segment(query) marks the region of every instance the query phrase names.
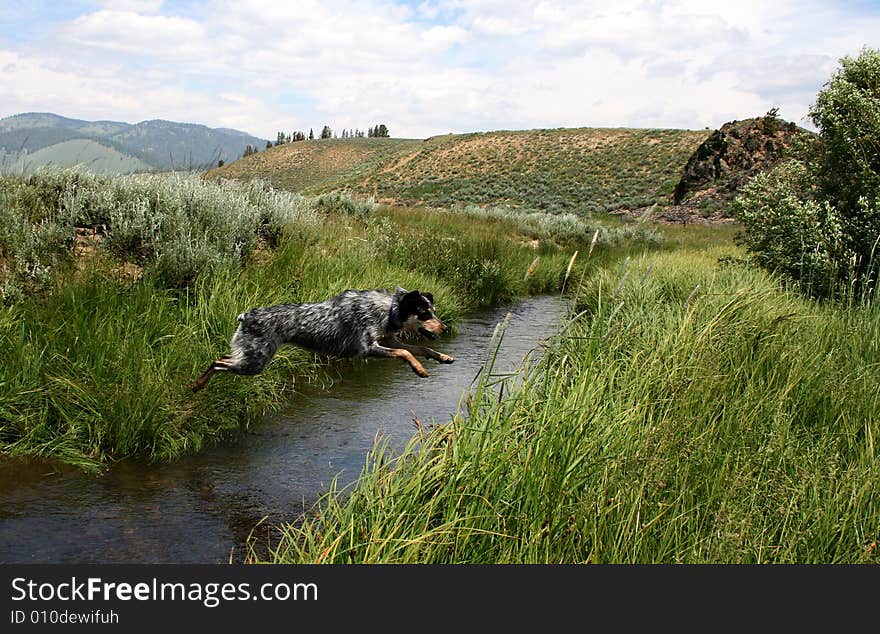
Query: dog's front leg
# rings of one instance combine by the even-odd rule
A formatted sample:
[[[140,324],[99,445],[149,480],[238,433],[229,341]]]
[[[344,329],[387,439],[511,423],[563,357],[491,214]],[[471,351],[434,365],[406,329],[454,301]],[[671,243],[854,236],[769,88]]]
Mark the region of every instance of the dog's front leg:
[[[407,362],[416,374],[424,378],[429,376],[422,365],[413,355],[409,350],[398,348],[391,348],[374,343],[368,351],[367,356],[380,357],[389,357],[401,359]]]
[[[231,357],[227,356],[224,356],[211,364],[198,378],[192,387],[192,391],[196,392],[202,389],[214,373],[218,371],[226,371],[230,369],[231,363],[230,364]]]
[[[385,343],[390,348],[399,349],[408,351],[413,354],[432,359],[442,363],[450,364],[454,362],[454,358],[448,355],[439,352],[425,346],[415,346],[406,344],[396,340],[390,340]]]

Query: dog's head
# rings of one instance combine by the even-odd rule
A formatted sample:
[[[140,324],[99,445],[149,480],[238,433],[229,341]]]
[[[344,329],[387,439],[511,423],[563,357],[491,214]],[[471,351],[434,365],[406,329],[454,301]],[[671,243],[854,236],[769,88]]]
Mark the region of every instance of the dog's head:
[[[448,327],[437,317],[433,302],[433,295],[427,292],[413,291],[408,292],[398,287],[398,291],[403,291],[403,295],[399,297],[397,305],[397,316],[405,331],[412,332],[417,332],[431,339],[435,339],[439,335],[447,331]]]

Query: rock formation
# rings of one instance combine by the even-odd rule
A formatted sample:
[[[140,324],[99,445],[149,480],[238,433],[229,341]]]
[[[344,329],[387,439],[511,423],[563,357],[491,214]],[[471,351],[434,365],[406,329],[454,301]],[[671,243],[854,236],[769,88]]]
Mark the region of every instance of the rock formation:
[[[680,205],[689,199],[711,197],[721,201],[726,201],[755,174],[771,169],[782,159],[785,152],[791,145],[794,135],[804,130],[795,124],[776,117],[774,110],[765,116],[726,123],[712,134],[701,144],[685,166],[682,176],[674,192],[674,205]]]

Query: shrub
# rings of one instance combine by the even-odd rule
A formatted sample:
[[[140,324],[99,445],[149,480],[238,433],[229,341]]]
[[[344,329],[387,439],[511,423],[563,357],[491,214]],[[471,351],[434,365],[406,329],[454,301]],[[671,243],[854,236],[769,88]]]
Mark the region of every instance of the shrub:
[[[54,268],[66,259],[75,241],[74,216],[70,211],[58,202],[65,190],[55,191],[54,187],[32,188],[20,181],[0,183],[0,303],[10,303],[21,299],[26,293],[40,290],[49,285]]]
[[[102,246],[118,259],[140,263],[166,286],[178,287],[190,284],[200,275],[211,275],[221,267],[240,267],[261,236],[274,247],[283,231],[293,226],[308,227],[316,224],[320,210],[331,209],[339,213],[367,214],[373,203],[361,203],[341,194],[315,200],[276,191],[260,182],[216,184],[204,181],[195,175],[135,175],[111,178],[68,170],[63,171],[43,170],[29,177],[3,176],[0,180],[0,297],[5,302],[15,301],[22,293],[47,286],[55,266],[72,255],[77,227],[88,227],[103,235]]]
[[[378,206],[372,198],[364,200],[360,200],[346,193],[338,192],[331,192],[322,195],[315,199],[315,206],[320,209],[346,216],[366,217],[372,214]]]
[[[742,239],[751,253],[753,261],[764,269],[778,273],[795,282],[809,295],[820,297],[832,295],[837,285],[839,264],[847,260],[843,248],[842,224],[836,210],[828,203],[815,200],[813,196],[815,181],[806,164],[800,161],[790,161],[765,174],[758,175],[742,190],[734,205],[738,219],[744,224],[747,230]]]

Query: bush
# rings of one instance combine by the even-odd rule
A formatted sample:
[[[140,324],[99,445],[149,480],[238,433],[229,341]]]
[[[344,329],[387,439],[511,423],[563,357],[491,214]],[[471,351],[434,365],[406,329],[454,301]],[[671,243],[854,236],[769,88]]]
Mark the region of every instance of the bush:
[[[842,223],[836,210],[828,202],[819,202],[812,197],[815,186],[814,177],[802,161],[790,161],[765,174],[758,175],[743,190],[734,204],[737,216],[747,229],[743,239],[755,262],[764,269],[778,273],[794,281],[809,295],[820,297],[831,295],[837,286],[839,265],[847,259],[843,253]]]
[[[795,161],[778,167],[770,174],[756,178],[734,202],[734,212],[746,228],[742,240],[758,264],[794,280],[810,295],[827,297],[869,298],[873,296],[880,260],[874,256],[880,241],[880,52],[865,48],[858,58],[843,57],[840,69],[817,96],[810,114],[819,131],[818,141],[801,143]]]
[[[49,285],[54,268],[67,259],[75,240],[74,214],[58,201],[64,197],[64,188],[56,192],[53,186],[41,188],[30,187],[19,181],[0,185],[0,303],[10,303],[19,300],[28,293],[41,290]]]
[[[198,276],[213,274],[222,267],[238,268],[256,247],[260,236],[273,247],[287,228],[314,226],[321,211],[365,214],[371,207],[342,195],[316,200],[273,190],[263,183],[227,183],[219,186],[192,175],[135,175],[110,178],[73,171],[44,170],[28,177],[0,176],[0,299],[9,304],[27,292],[48,286],[56,265],[72,257],[77,227],[90,229],[101,236],[100,245],[119,260],[137,263],[156,276],[163,285],[173,287],[189,286]]]

